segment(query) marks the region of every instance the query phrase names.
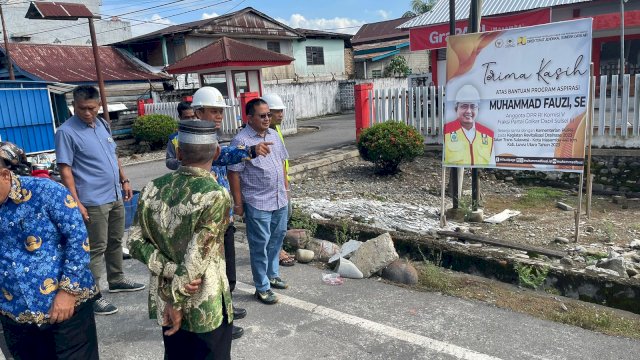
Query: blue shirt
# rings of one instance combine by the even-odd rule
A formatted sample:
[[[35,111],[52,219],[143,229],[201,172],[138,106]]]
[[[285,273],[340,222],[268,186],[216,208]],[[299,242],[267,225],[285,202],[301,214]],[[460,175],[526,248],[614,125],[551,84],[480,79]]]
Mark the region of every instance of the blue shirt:
[[[19,177],[12,174],[12,182],[10,196],[0,207],[0,278],[0,314],[7,316],[20,323],[44,324],[48,322],[48,314],[57,291],[61,289],[78,296],[77,306],[96,295],[98,291],[89,268],[89,244],[86,229],[76,203],[67,189],[63,186],[48,179],[29,177]]]
[[[98,206],[110,203],[122,199],[118,161],[116,153],[116,145],[104,121],[100,119],[95,119],[95,127],[90,126],[74,115],[58,128],[55,135],[56,153],[57,163],[67,164],[71,167],[76,189],[80,202],[85,206]]]
[[[285,187],[284,170],[284,162],[288,157],[288,153],[283,143],[274,130],[268,128],[263,139],[251,126],[247,126],[238,133],[231,142],[231,146],[240,146],[249,147],[264,141],[273,143],[270,153],[266,156],[262,156],[228,167],[228,170],[239,172],[243,202],[259,210],[266,211],[274,211],[288,205],[288,201]]]

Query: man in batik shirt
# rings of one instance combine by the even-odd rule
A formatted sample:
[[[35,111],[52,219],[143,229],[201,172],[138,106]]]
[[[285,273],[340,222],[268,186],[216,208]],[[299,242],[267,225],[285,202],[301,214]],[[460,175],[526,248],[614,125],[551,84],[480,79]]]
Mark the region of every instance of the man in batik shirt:
[[[132,231],[130,243],[130,252],[133,257],[147,264],[151,273],[149,301],[150,318],[156,318],[163,327],[165,354],[168,359],[230,359],[233,313],[230,290],[226,274],[223,241],[224,233],[229,220],[230,197],[227,191],[217,183],[215,177],[210,171],[212,162],[219,154],[214,124],[203,121],[182,121],[179,125],[179,142],[178,155],[183,164],[177,171],[154,180],[141,191],[137,212],[136,223]]]
[[[89,266],[89,246],[87,232],[76,202],[65,187],[49,179],[18,176],[11,170],[19,165],[20,150],[14,143],[0,143],[0,240],[0,319],[9,351],[17,359],[98,359],[98,348],[94,315],[92,305],[98,293]]]

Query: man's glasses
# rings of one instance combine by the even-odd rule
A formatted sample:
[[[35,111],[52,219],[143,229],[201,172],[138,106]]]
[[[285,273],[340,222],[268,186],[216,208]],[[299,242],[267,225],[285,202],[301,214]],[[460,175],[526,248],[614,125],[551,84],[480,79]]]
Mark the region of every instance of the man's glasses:
[[[476,104],[460,104],[459,107],[460,108],[463,110],[473,110],[473,111],[478,109],[478,105]]]
[[[272,113],[268,112],[270,113],[260,114],[256,114],[262,119],[270,118],[272,117]]]

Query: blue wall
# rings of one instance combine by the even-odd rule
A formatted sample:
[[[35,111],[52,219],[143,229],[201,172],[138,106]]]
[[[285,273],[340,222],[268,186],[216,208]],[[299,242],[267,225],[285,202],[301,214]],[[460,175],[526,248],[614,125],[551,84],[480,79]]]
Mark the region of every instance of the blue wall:
[[[55,150],[54,137],[54,126],[49,93],[46,88],[40,89],[20,89],[0,88],[0,135],[3,141],[10,141],[15,143],[29,153]]]

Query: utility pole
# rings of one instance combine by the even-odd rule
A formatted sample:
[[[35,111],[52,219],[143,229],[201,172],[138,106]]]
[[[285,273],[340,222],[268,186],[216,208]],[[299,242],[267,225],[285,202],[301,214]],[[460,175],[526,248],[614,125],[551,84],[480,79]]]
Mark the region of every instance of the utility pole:
[[[459,189],[458,176],[459,169],[453,166],[450,170],[450,182],[449,180],[450,187],[450,191],[452,202],[453,209],[459,209],[458,187]],[[449,21],[450,35],[455,35],[456,26],[455,11],[455,0],[449,0]],[[443,94],[440,95],[443,96]]]
[[[15,80],[15,77],[12,62],[10,53],[8,37],[4,17],[2,6],[2,4],[0,4],[0,18],[2,26],[2,30],[4,39],[4,44],[5,52],[7,59],[9,75],[9,79],[11,80]]]
[[[101,66],[101,62],[99,54],[95,28],[93,18],[89,17],[88,20],[90,32],[92,46],[94,57],[96,71],[103,112],[103,118],[109,123],[111,122],[109,114],[105,88],[102,73]]]
[[[475,33],[479,32],[480,25],[481,19],[481,14],[482,0],[471,0],[470,6],[469,23],[469,33]],[[480,199],[480,192],[479,169],[474,167],[472,170],[472,208],[474,211],[478,210]]]

